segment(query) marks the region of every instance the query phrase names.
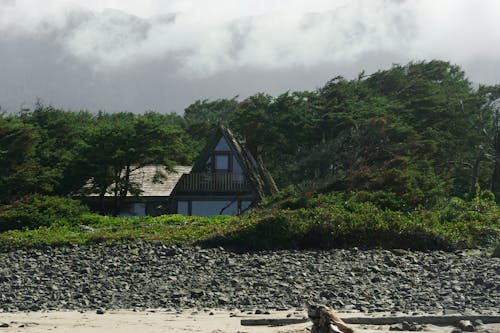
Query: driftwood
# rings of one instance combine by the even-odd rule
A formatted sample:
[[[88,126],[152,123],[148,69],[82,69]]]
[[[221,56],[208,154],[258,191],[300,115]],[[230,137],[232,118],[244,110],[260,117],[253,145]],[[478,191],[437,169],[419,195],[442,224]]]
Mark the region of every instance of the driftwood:
[[[439,326],[452,325],[457,325],[460,320],[467,320],[471,321],[480,320],[484,323],[500,323],[500,315],[418,315],[416,316],[396,316],[374,317],[356,317],[344,318],[344,322],[351,324],[383,325],[390,325],[406,321],[421,324],[430,324]]]
[[[441,326],[450,325],[458,325],[460,321],[470,321],[481,320],[484,324],[493,323],[500,323],[500,315],[428,315],[406,316],[383,316],[371,317],[367,316],[359,317],[352,317],[340,319],[336,313],[330,310],[344,325],[347,324],[384,325],[390,325],[406,321],[421,324],[429,324]],[[302,318],[260,318],[256,319],[241,319],[241,325],[246,326],[283,326],[308,322],[308,319]],[[308,315],[313,323],[317,320],[310,317],[308,310]],[[311,313],[315,318],[316,311]],[[319,333],[322,331],[315,331]]]
[[[261,318],[257,319],[242,319],[241,321],[241,325],[244,326],[281,326],[298,324],[308,322],[308,319],[302,318]]]
[[[353,333],[354,331],[351,327],[346,324],[334,311],[326,306],[322,305],[314,304],[309,304],[308,309],[308,317],[313,322],[313,326],[310,333]]]

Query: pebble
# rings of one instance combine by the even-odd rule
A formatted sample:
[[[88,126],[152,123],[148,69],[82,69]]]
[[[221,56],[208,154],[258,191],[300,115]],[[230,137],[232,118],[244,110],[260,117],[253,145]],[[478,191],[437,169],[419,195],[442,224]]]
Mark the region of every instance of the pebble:
[[[54,310],[136,309],[157,308],[181,310],[186,309],[237,309],[244,312],[259,310],[263,315],[270,310],[287,309],[304,309],[307,301],[322,303],[341,311],[387,312],[460,313],[471,311],[487,314],[495,313],[500,302],[499,286],[500,258],[491,258],[485,250],[472,255],[464,251],[451,252],[435,251],[430,252],[347,249],[335,249],[322,251],[304,250],[285,250],[237,253],[221,248],[182,247],[143,243],[132,244],[104,245],[18,250],[0,254],[0,312]]]

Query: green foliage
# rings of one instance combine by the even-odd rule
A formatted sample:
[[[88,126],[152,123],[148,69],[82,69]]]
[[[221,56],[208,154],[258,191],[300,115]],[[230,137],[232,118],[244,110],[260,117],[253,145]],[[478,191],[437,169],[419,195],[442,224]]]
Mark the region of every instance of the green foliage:
[[[50,192],[53,188],[53,183],[50,178],[50,170],[41,166],[36,156],[36,148],[40,141],[40,136],[36,133],[31,125],[26,124],[14,117],[4,117],[0,114],[0,204],[4,203],[8,203],[24,195],[35,192]]]
[[[349,247],[356,246],[364,248],[373,247],[416,249],[420,250],[435,249],[450,249],[461,247],[483,246],[497,242],[500,237],[500,209],[491,199],[479,196],[473,200],[467,201],[456,198],[434,210],[420,209],[406,212],[385,208],[390,205],[394,205],[395,196],[379,197],[379,202],[375,204],[366,200],[365,193],[354,193],[349,195],[336,193],[332,194],[309,195],[301,198],[287,198],[256,211],[244,218],[246,225],[244,229],[210,240],[207,244],[229,246],[239,249],[315,248]]]
[[[275,97],[262,93],[251,96],[239,103],[236,98],[198,101],[186,108],[184,117],[151,112],[141,115],[125,112],[113,114],[65,111],[37,104],[33,111],[25,111],[13,116],[0,115],[0,196],[2,228],[36,228],[24,231],[15,230],[0,234],[5,244],[25,245],[87,243],[106,241],[156,240],[168,243],[190,244],[201,241],[253,248],[365,246],[424,248],[446,248],[481,245],[498,239],[499,208],[493,199],[500,200],[500,86],[482,86],[475,90],[460,67],[444,61],[434,60],[399,65],[351,80],[336,77],[315,91],[287,92]],[[140,195],[140,189],[129,177],[133,169],[148,164],[190,164],[209,138],[214,124],[220,122],[228,125],[254,154],[263,161],[283,191],[263,203],[263,208],[242,218],[224,219],[187,218],[178,216],[134,219],[118,219],[91,214],[62,199],[35,196],[25,202],[16,200],[30,194],[69,195],[84,191],[98,194],[102,201],[106,192],[115,194],[115,214],[127,193]],[[91,225],[96,231],[87,234],[77,228],[82,224]]]
[[[36,229],[12,230],[0,233],[0,251],[8,251],[13,249],[49,246],[64,246],[76,244],[83,245],[101,243],[152,242],[166,244],[189,245],[210,238],[220,236],[227,232],[233,232],[241,226],[236,222],[237,218],[228,216],[221,216],[212,218],[198,217],[187,217],[179,215],[169,215],[154,217],[135,217],[123,218],[84,213],[68,220],[58,220],[49,226],[43,226]],[[87,228],[81,228],[83,224]]]
[[[146,164],[165,164],[169,166],[179,163],[191,164],[196,152],[193,141],[185,130],[186,122],[181,116],[169,114],[164,115],[152,112],[141,115],[130,113],[105,114],[101,112],[96,115],[86,111],[74,112],[61,110],[37,103],[33,111],[25,110],[16,115],[8,116],[0,115],[0,165],[2,172],[0,176],[0,202],[10,202],[28,194],[36,193],[56,195],[74,194],[81,191],[83,187],[90,179],[93,187],[85,187],[99,193],[106,192],[112,184],[118,197],[127,190],[134,194],[133,184],[129,184],[125,167],[134,165],[136,168]]]
[[[166,215],[155,217],[114,217],[91,214],[73,200],[37,196],[0,212],[0,225],[25,229],[0,232],[0,251],[24,247],[145,241],[165,244],[223,246],[239,250],[277,249],[282,248],[332,248],[357,246],[363,248],[376,247],[426,250],[431,249],[448,249],[495,245],[500,238],[500,208],[495,204],[490,192],[481,192],[469,201],[457,198],[441,203],[439,209],[415,209],[408,212],[386,208],[394,204],[395,196],[383,196],[383,192],[370,197],[378,200],[368,201],[366,193],[354,192],[349,194],[337,193],[306,193],[302,195],[290,188],[280,193],[263,207],[241,217],[222,216],[210,217],[189,217],[178,215]]]
[[[65,224],[74,224],[78,222],[78,219],[81,215],[89,212],[87,207],[81,205],[79,201],[67,198],[39,195],[33,195],[17,201],[11,205],[0,207],[0,231],[15,229],[35,229],[43,226],[48,227],[56,223],[61,222]]]
[[[494,116],[492,107],[485,107],[486,102],[492,103],[499,95],[497,87],[482,87],[476,92],[459,66],[442,61],[434,60],[400,65],[352,80],[336,77],[314,92],[288,92],[276,97],[260,93],[250,97],[239,104],[229,121],[231,127],[244,139],[252,152],[260,155],[280,186],[284,186],[317,182],[342,191],[388,191],[404,197],[403,201],[411,208],[421,205],[428,207],[437,204],[442,197],[451,196],[465,197],[474,193],[474,183],[479,182],[484,188],[500,182],[500,166],[500,157],[493,163],[493,156],[500,156],[500,148],[495,153],[493,148],[494,138],[492,127]]]

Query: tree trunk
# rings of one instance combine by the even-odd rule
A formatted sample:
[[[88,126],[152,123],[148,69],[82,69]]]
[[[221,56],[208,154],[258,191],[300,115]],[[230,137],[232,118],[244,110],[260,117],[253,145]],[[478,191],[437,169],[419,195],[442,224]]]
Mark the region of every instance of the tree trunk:
[[[101,215],[105,215],[105,208],[104,203],[105,195],[107,188],[103,185],[102,184],[100,190],[99,194],[98,205],[99,212]]]
[[[471,178],[470,190],[469,192],[471,196],[475,196],[476,194],[476,185],[478,181],[478,175],[480,163],[482,159],[483,155],[483,152],[479,152],[476,158],[473,166]]]
[[[130,170],[130,165],[127,165],[126,168],[123,183],[122,181],[121,194],[120,192],[119,206],[120,210],[123,205],[123,202],[126,200],[127,194],[129,190],[131,169]]]
[[[494,144],[495,156],[494,168],[492,178],[491,189],[498,201],[499,198],[500,200],[500,132],[499,130],[496,134],[495,140]]]
[[[120,187],[121,179],[121,170],[115,170],[114,184],[114,188],[113,192],[114,196],[113,205],[113,216],[118,216],[120,211],[119,202]]]

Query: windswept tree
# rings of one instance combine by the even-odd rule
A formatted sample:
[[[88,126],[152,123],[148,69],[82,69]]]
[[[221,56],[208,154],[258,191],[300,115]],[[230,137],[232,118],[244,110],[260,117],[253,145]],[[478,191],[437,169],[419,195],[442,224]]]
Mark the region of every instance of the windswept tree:
[[[113,114],[102,114],[97,117],[95,126],[89,130],[85,150],[82,154],[86,157],[86,168],[91,181],[89,190],[98,193],[101,210],[104,210],[104,197],[110,191],[114,197],[113,214],[117,215],[127,194],[140,195],[140,187],[131,181],[131,174],[136,170],[148,164],[161,164],[170,167],[177,163],[186,163],[190,162],[189,138],[181,127],[160,122],[157,116],[150,114],[140,116],[129,113],[117,113]]]
[[[35,156],[39,164],[44,170],[46,179],[50,180],[52,187],[50,194],[61,195],[67,195],[73,193],[82,187],[87,180],[87,176],[80,167],[82,163],[81,146],[85,145],[86,133],[88,129],[93,126],[94,119],[92,113],[85,111],[75,112],[67,111],[44,105],[37,103],[33,111],[25,111],[19,114],[18,118],[24,123],[32,127],[39,139],[36,145]]]
[[[38,142],[39,138],[33,128],[12,117],[5,117],[0,115],[0,203],[8,203],[19,198],[24,195],[37,192],[44,192],[52,190],[52,184],[45,179],[44,173],[35,157],[35,149]]]
[[[486,143],[480,146],[479,152],[481,156],[492,161],[493,165],[491,175],[491,191],[495,194],[497,201],[500,200],[500,85],[496,85],[492,86],[480,86],[479,93],[484,103],[483,108],[484,116],[490,123],[483,124],[483,128],[482,128]]]

